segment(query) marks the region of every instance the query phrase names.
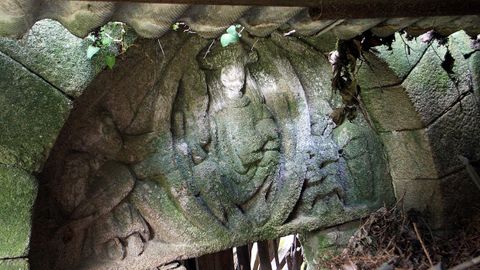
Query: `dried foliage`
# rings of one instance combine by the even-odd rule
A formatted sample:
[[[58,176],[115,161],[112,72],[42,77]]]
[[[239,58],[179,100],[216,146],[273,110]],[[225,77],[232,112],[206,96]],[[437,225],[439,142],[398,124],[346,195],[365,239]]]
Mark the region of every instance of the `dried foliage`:
[[[358,108],[363,113],[368,122],[368,118],[364,110],[360,97],[360,87],[357,83],[356,77],[359,67],[357,60],[361,60],[369,65],[368,61],[363,57],[364,52],[375,51],[374,46],[385,45],[391,49],[392,42],[394,41],[394,35],[382,38],[378,37],[368,31],[350,40],[337,40],[336,51],[329,53],[329,61],[332,66],[332,89],[336,92],[338,91],[341,95],[343,106],[335,109],[331,115],[334,122],[338,125],[342,124],[345,119],[352,120],[356,117]]]
[[[400,203],[391,209],[382,208],[370,215],[352,237],[347,246],[341,254],[327,261],[322,262],[318,269],[380,269],[384,270],[391,269],[439,269],[451,267],[480,256],[480,218],[474,221],[470,220],[468,226],[450,233],[449,236],[440,236],[432,232],[423,218],[418,212],[412,211],[405,213],[402,208],[402,204]],[[467,269],[480,269],[478,265]]]

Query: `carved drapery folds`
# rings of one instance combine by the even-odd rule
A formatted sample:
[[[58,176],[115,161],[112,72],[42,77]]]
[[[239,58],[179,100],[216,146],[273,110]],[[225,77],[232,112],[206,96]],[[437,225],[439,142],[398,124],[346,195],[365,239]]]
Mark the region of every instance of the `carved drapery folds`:
[[[328,115],[339,102],[329,88],[330,68],[322,54],[298,41],[275,35],[271,38],[221,48],[193,35],[172,33],[159,40],[144,40],[130,50],[114,71],[102,73],[77,102],[76,107],[58,142],[43,174],[50,199],[42,201],[46,208],[55,209],[56,215],[39,217],[54,224],[50,239],[44,239],[49,254],[43,263],[58,269],[149,269],[180,257],[195,256],[256,240],[275,237],[298,231],[316,229],[341,223],[360,217],[391,198],[390,180],[384,155],[375,133],[360,118],[336,128]]]

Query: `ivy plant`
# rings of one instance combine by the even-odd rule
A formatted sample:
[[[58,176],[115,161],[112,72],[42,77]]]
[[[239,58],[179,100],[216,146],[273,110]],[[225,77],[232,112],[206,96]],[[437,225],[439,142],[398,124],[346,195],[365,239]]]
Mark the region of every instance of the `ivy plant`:
[[[222,47],[226,47],[232,44],[235,44],[240,40],[241,34],[244,29],[240,24],[235,24],[237,25],[231,25],[227,28],[226,33],[223,34],[220,38],[220,42],[222,46]],[[173,24],[172,24],[171,28],[174,32],[175,31],[183,30],[183,32],[194,33],[186,23],[182,22],[177,22]]]
[[[131,35],[127,25],[120,22],[110,22],[103,26],[96,32],[91,33],[87,36],[87,40],[91,42],[87,48],[86,55],[89,60],[95,57],[100,57],[108,68],[112,69],[114,67],[116,60],[116,56],[123,53],[132,45],[135,38]]]
[[[238,42],[241,36],[241,31],[242,33],[243,29],[241,25],[237,24],[238,25],[232,25],[227,29],[225,34],[223,34],[220,38],[220,40],[222,47],[226,47],[230,45],[230,44],[234,44]],[[240,30],[238,32],[238,29],[242,29]]]

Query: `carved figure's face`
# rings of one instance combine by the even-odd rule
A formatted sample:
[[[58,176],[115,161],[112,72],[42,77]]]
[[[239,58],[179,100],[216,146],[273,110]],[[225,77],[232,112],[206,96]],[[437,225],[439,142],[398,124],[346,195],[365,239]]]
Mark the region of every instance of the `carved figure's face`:
[[[354,123],[342,125],[335,134],[328,118],[322,117],[318,110],[309,110],[318,104],[329,108],[330,92],[319,88],[303,88],[302,84],[292,83],[318,77],[315,70],[303,66],[297,70],[290,65],[285,53],[272,54],[266,45],[259,49],[270,69],[255,64],[247,71],[239,55],[225,52],[212,62],[223,65],[202,71],[196,56],[201,49],[193,37],[184,46],[189,49],[176,55],[165,66],[165,70],[152,82],[143,78],[155,71],[154,67],[133,73],[143,75],[122,77],[100,76],[68,121],[52,153],[43,175],[53,200],[40,200],[45,209],[60,210],[63,216],[42,216],[36,223],[46,220],[59,228],[51,237],[36,244],[41,263],[54,266],[54,270],[73,269],[98,270],[127,269],[152,269],[178,258],[193,257],[260,239],[267,239],[300,231],[311,231],[358,219],[372,209],[383,206],[383,200],[391,198],[389,174],[383,155],[375,154],[382,150],[380,141],[370,129]],[[157,47],[156,41],[146,41],[139,51],[117,68],[124,72],[130,71],[132,61],[140,61],[138,67],[148,66]],[[123,82],[108,88],[109,94],[104,96],[104,86],[118,79]],[[341,148],[347,156],[355,154],[355,158],[348,159],[338,154]],[[274,63],[286,63],[286,68],[277,67]],[[220,108],[210,109],[210,103]],[[45,232],[52,232],[49,224]],[[365,150],[359,156],[357,149]],[[245,88],[247,75],[249,87]]]
[[[241,90],[244,84],[245,78],[245,73],[243,65],[239,63],[235,63],[222,68],[220,77],[227,99],[237,99],[243,96]]]

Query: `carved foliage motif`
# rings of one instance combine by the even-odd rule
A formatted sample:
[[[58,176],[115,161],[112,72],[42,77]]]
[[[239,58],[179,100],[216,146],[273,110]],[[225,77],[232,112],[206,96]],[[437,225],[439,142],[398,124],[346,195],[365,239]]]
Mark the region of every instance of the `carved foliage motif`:
[[[56,146],[45,171],[51,198],[47,206],[57,210],[61,218],[52,218],[57,226],[48,246],[51,268],[62,269],[77,267],[88,269],[149,269],[180,257],[196,256],[251,241],[273,237],[301,230],[311,230],[344,222],[361,216],[389,197],[389,176],[383,155],[372,156],[364,149],[359,156],[379,166],[366,167],[388,173],[366,175],[352,174],[348,166],[353,158],[345,156],[344,149],[349,153],[362,145],[348,148],[349,142],[371,136],[361,119],[337,137],[333,131],[335,125],[328,116],[338,101],[329,91],[330,69],[322,55],[300,42],[275,37],[250,44],[244,43],[224,48],[215,47],[207,53],[208,41],[192,36],[173,34],[165,36],[161,42],[169,45],[161,53],[155,41],[143,41],[129,53],[114,72],[101,74],[79,101]],[[367,140],[376,147],[375,139]]]

